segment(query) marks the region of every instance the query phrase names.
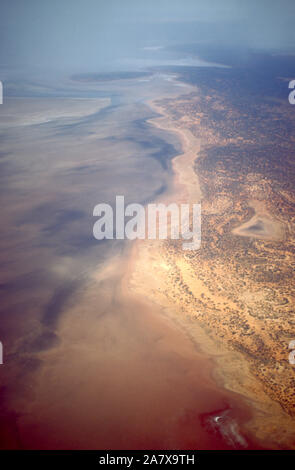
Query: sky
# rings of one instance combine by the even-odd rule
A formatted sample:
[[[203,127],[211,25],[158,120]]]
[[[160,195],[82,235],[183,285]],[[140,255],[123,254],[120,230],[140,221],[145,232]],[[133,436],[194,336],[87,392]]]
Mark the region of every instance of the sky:
[[[147,45],[186,43],[202,41],[219,44],[240,45],[256,49],[286,49],[295,46],[295,2],[290,0],[148,0],[52,0],[1,0],[0,33],[0,64],[18,67],[73,67],[78,69],[93,70],[100,66],[111,63],[114,58],[128,55]]]

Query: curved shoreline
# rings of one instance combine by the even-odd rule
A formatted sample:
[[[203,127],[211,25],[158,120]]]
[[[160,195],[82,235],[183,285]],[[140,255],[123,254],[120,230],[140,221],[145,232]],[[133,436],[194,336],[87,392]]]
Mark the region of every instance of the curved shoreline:
[[[244,434],[247,438],[248,446],[252,448],[264,448],[261,444],[256,444],[251,432],[246,425],[252,418],[248,404],[239,391],[227,386],[225,381],[216,376],[216,368],[220,367],[219,360],[220,350],[204,331],[202,327],[196,323],[192,331],[189,331],[188,326],[177,308],[172,308],[170,304],[151,295],[146,300],[146,286],[149,285],[152,292],[155,288],[147,278],[147,272],[144,273],[143,265],[150,266],[153,262],[156,252],[161,245],[161,240],[144,242],[136,241],[133,246],[128,261],[128,266],[123,277],[121,286],[122,292],[126,292],[139,302],[143,301],[150,309],[157,310],[161,317],[175,324],[177,328],[182,330],[188,338],[206,365],[206,376],[217,395],[227,396],[226,402],[230,404],[228,409],[234,409],[238,420],[235,424],[238,434],[241,432],[241,442]],[[157,201],[167,202],[190,203],[199,203],[202,197],[198,177],[194,169],[194,163],[200,150],[201,140],[196,138],[188,129],[174,126],[169,116],[156,100],[146,102],[154,112],[160,115],[147,121],[161,130],[175,133],[180,138],[183,152],[172,159],[173,179],[171,186]],[[140,273],[145,275],[140,280]],[[242,425],[241,431],[238,426]],[[160,266],[164,264],[159,261]],[[222,356],[226,355],[226,350]],[[197,366],[195,370],[199,372]]]
[[[231,351],[219,341],[217,343],[208,336],[201,325],[194,324],[194,331],[190,331],[191,340],[196,341],[197,346],[208,359],[211,365],[210,375],[214,380],[218,390],[223,390],[236,397],[240,397],[240,401],[252,415],[245,420],[240,420],[245,432],[267,448],[282,448],[285,442],[291,442],[292,437],[287,435],[290,428],[291,419],[281,408],[279,404],[273,401],[265,392],[262,385],[251,373],[250,369],[251,365],[241,353],[235,351]],[[168,113],[158,104],[156,99],[147,103],[160,116],[149,120],[153,125],[163,130],[176,133],[181,139],[183,152],[172,159],[172,165],[174,176],[171,189],[161,197],[161,201],[170,202],[173,197],[173,202],[201,202],[201,193],[198,178],[193,167],[201,144],[200,139],[196,139],[188,129],[174,126]],[[129,287],[141,296],[146,295],[146,289],[142,290],[140,286],[140,282],[150,285],[150,295],[155,303],[165,311],[169,311],[168,317],[171,317],[171,303],[157,292],[158,288],[157,284],[161,283],[161,270],[157,269],[151,269],[157,278],[156,286],[153,279],[146,281],[146,277],[139,280],[143,265],[152,268],[152,265],[165,265],[165,256],[155,252],[161,249],[159,244],[147,247],[141,246],[140,251],[137,242],[131,255],[133,270],[129,271],[130,279]],[[183,328],[188,328],[185,319],[180,317],[186,316],[186,309],[181,307],[173,306],[174,312],[172,316]],[[163,290],[167,289],[167,284],[163,283]],[[283,429],[284,436],[279,435]],[[158,255],[158,261],[154,260]]]
[[[171,124],[169,116],[161,106],[152,101],[148,101],[149,107],[158,114],[160,114],[160,117],[149,119],[149,122],[156,127],[163,130],[177,134],[180,139],[183,152],[176,156],[172,160],[172,168],[174,173],[173,186],[173,196],[190,203],[199,203],[201,198],[201,191],[197,175],[193,169],[194,162],[200,149],[201,142],[187,129],[180,127],[176,127]]]
[[[272,419],[267,421],[269,436],[265,436],[269,447],[276,448],[282,439],[283,423],[278,405],[268,398],[249,371],[250,364],[242,354],[226,349],[226,343],[211,336],[202,322],[198,320],[193,302],[189,303],[175,283],[175,270],[179,270],[185,285],[200,297],[203,286],[197,272],[191,269],[188,256],[181,250],[175,259],[173,250],[169,252],[169,243],[162,241],[138,240],[112,253],[88,272],[89,278],[77,300],[67,305],[59,319],[56,331],[59,340],[56,346],[33,354],[43,365],[33,372],[27,393],[17,393],[13,403],[13,410],[21,410],[18,422],[21,443],[24,448],[72,447],[74,442],[81,448],[91,448],[128,449],[133,448],[148,449],[216,449],[241,448],[246,438],[249,448],[256,448],[254,436],[263,441],[263,426],[268,412]],[[173,173],[169,174],[168,191],[158,196],[155,200],[198,201],[201,195],[193,165],[200,143],[186,127],[186,121],[174,121],[156,102],[164,97],[178,98],[175,87],[167,85],[165,76],[150,83],[149,97],[157,97],[151,104],[159,116],[149,120],[152,125],[175,134],[181,139],[183,151],[171,161]],[[235,429],[232,438],[236,447],[224,441],[221,428],[216,429],[216,421]],[[71,271],[71,264],[64,266]]]

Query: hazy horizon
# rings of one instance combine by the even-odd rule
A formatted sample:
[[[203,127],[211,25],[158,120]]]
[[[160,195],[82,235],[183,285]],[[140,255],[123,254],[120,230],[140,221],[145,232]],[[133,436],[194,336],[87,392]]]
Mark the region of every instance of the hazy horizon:
[[[278,2],[267,0],[242,2],[238,0],[228,0],[221,3],[216,0],[208,2],[192,0],[181,1],[153,0],[147,4],[128,0],[123,4],[117,0],[104,1],[98,0],[51,2],[47,4],[31,0],[24,2],[17,0],[10,1],[4,0],[2,4],[2,12],[0,20],[0,65],[4,67],[85,70],[99,70],[115,68],[118,61],[140,56],[145,47],[154,48],[178,44],[201,43],[215,44],[220,46],[289,51],[295,50],[295,32],[292,19],[295,12],[295,5],[289,0]]]

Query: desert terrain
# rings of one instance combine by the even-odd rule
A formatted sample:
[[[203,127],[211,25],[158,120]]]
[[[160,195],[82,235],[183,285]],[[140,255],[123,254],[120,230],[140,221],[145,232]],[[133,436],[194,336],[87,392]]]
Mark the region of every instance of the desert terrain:
[[[139,295],[151,298],[182,325],[203,350],[213,357],[216,366],[213,373],[216,380],[227,389],[242,395],[253,411],[253,416],[245,426],[254,436],[276,448],[295,447],[294,400],[295,370],[288,360],[288,343],[294,336],[294,284],[292,280],[294,265],[294,193],[287,165],[293,165],[286,148],[284,163],[270,161],[271,155],[266,152],[264,162],[243,158],[245,152],[243,145],[251,145],[255,153],[255,139],[246,141],[241,135],[225,137],[225,132],[232,133],[233,124],[243,119],[237,108],[228,110],[225,102],[217,96],[204,96],[197,90],[176,100],[162,100],[150,104],[163,116],[153,120],[154,124],[180,135],[184,152],[172,161],[175,174],[173,191],[165,200],[202,202],[202,243],[199,251],[184,252],[179,241],[137,242],[138,246],[134,248],[134,272],[130,279],[130,288]],[[224,124],[209,119],[215,108],[224,112]],[[293,119],[279,102],[270,121],[276,122],[277,116],[284,112]],[[278,180],[278,171],[285,175]]]

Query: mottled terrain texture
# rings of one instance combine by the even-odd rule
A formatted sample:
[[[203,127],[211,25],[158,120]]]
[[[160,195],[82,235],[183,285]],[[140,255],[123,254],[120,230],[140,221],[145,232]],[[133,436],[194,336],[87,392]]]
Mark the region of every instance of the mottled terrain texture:
[[[170,265],[169,276],[171,289],[166,291],[173,302],[181,304],[185,313],[195,317],[212,337],[221,341],[227,348],[240,352],[249,362],[251,372],[261,383],[266,394],[280,405],[287,414],[295,417],[295,367],[289,364],[288,342],[295,338],[294,289],[295,242],[294,237],[295,205],[294,181],[295,171],[295,140],[293,132],[295,125],[295,108],[288,103],[288,81],[294,76],[294,57],[272,57],[255,54],[244,63],[229,55],[223,59],[234,68],[223,69],[182,69],[180,77],[183,81],[198,86],[200,93],[187,95],[176,101],[162,100],[161,105],[179,127],[186,126],[201,142],[201,151],[195,162],[195,170],[199,179],[202,195],[202,245],[200,250],[183,254],[180,243],[166,244],[166,256]],[[215,58],[212,50],[206,53],[211,59]]]

